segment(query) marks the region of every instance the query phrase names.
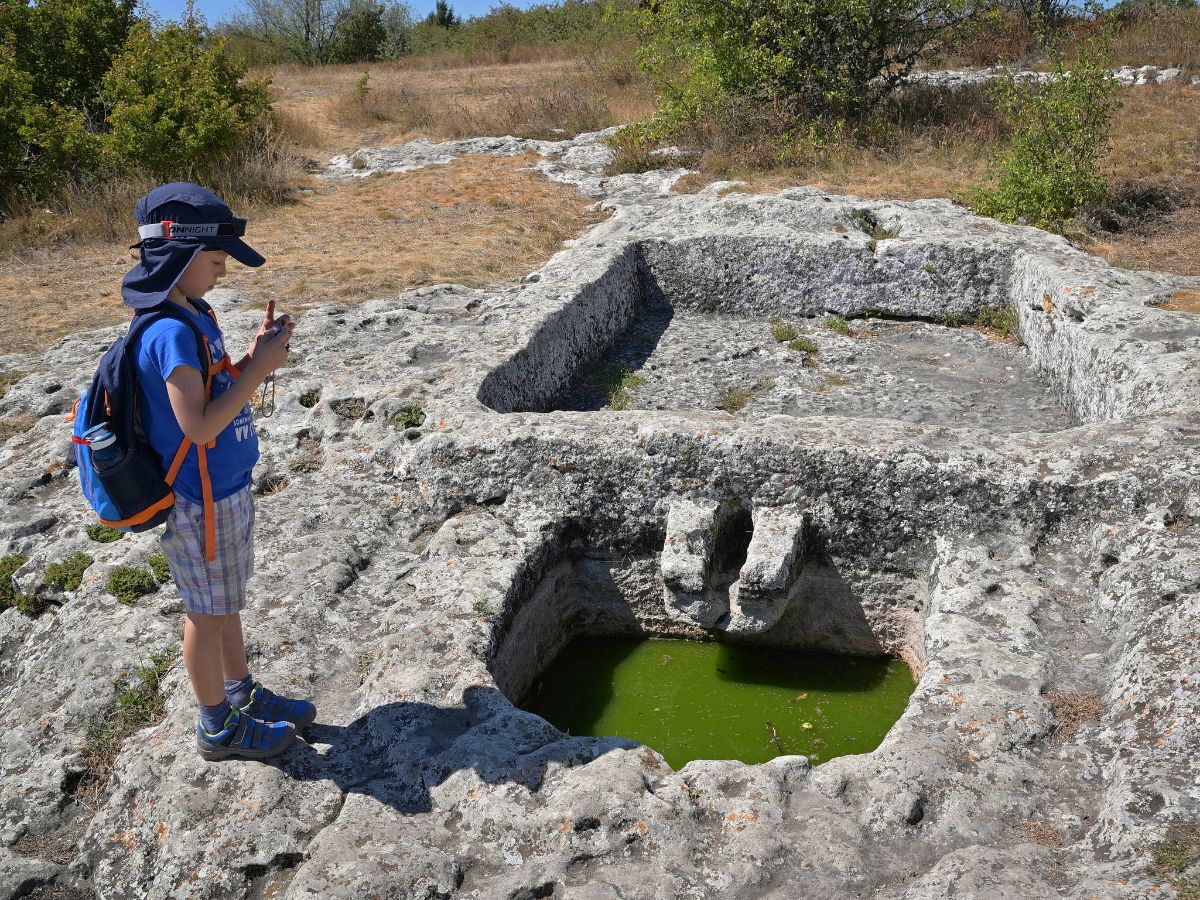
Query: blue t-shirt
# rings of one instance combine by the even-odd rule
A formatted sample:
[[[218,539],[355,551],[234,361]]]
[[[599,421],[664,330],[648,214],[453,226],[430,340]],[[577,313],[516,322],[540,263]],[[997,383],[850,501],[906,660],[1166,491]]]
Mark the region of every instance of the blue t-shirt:
[[[138,341],[136,361],[139,390],[139,412],[144,433],[160,457],[165,475],[184,437],[168,398],[166,380],[178,365],[190,366],[205,374],[205,361],[201,360],[194,331],[182,322],[165,317],[148,326]],[[248,403],[217,437],[214,447],[207,450],[207,465],[215,501],[236,493],[250,483],[253,468],[259,457],[258,441],[251,409]],[[173,485],[175,491],[194,503],[203,503],[196,447],[191,446]],[[189,310],[185,311],[205,335],[214,364],[226,356],[221,331],[208,316]],[[233,378],[226,371],[218,371],[212,382],[212,399],[217,398],[233,384]]]

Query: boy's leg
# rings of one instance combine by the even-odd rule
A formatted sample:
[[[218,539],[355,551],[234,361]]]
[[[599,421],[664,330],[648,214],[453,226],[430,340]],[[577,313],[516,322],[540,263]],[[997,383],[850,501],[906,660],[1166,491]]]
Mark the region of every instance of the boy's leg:
[[[245,649],[242,625],[239,612],[219,618],[227,620],[222,635],[223,677],[224,681],[242,681],[248,677],[249,672]]]
[[[195,694],[200,705],[206,707],[217,706],[225,700],[223,650],[227,616],[204,615],[188,611],[184,627],[183,658]]]

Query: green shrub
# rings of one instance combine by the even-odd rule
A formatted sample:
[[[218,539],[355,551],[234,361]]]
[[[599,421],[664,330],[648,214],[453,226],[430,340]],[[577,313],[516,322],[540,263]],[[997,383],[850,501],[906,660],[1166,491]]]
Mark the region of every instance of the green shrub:
[[[732,414],[737,412],[744,408],[752,397],[753,393],[750,389],[744,388],[731,388],[723,394],[720,404],[721,409]]]
[[[87,568],[94,562],[94,558],[85,552],[77,552],[68,556],[60,562],[52,564],[47,570],[45,578],[45,583],[62,591],[67,592],[77,590],[81,584],[83,575]]]
[[[17,596],[12,577],[18,569],[26,563],[29,557],[23,554],[12,554],[0,558],[0,611],[16,604]]]
[[[976,317],[976,324],[991,329],[1004,339],[1009,339],[1017,336],[1019,323],[1017,312],[1015,306],[1011,305],[996,307],[986,307],[980,310]]]
[[[1078,58],[1069,63],[1059,54],[1055,54],[1053,78],[1047,85],[1037,86],[1010,79],[1001,81],[996,88],[998,105],[1013,127],[1013,140],[993,161],[993,183],[976,194],[976,211],[1006,222],[1021,222],[1057,230],[1084,204],[1099,203],[1107,197],[1107,188],[1099,166],[1108,148],[1110,122],[1119,102],[1116,94],[1117,82],[1111,77],[1108,37],[1103,34],[1083,45]]]
[[[151,554],[147,561],[150,570],[156,582],[161,585],[166,583],[171,578],[170,568],[167,559],[161,551],[157,551]]]
[[[706,119],[714,108],[724,108],[740,99],[750,99],[764,106],[789,106],[797,122],[832,124],[862,117],[896,88],[932,42],[970,18],[974,9],[963,0],[660,0],[639,5],[637,18],[642,40],[640,62],[659,87],[662,120],[668,124]]]
[[[793,325],[779,321],[774,321],[771,326],[771,335],[776,342],[785,343],[795,340],[799,333]]]
[[[114,542],[123,538],[125,533],[117,529],[101,523],[96,523],[87,527],[87,533],[89,538],[93,541],[99,543],[109,543]]]
[[[157,585],[150,572],[143,568],[122,566],[115,569],[110,573],[107,583],[107,591],[125,605],[133,605],[138,597],[152,593],[157,589]]]
[[[836,315],[828,315],[825,320],[825,325],[829,330],[841,335],[846,336],[850,336],[850,328],[848,323],[844,317]]]
[[[134,26],[124,47],[104,79],[104,95],[111,108],[105,145],[109,154],[120,162],[136,165],[160,177],[196,177],[219,163],[221,158],[245,142],[270,111],[266,81],[243,80],[245,69],[228,55],[223,41],[206,42],[200,26],[192,20],[181,24],[170,23],[155,31],[143,21]]]
[[[418,427],[424,423],[426,416],[421,406],[413,401],[403,405],[398,412],[391,417],[390,421],[394,428],[402,430],[414,427]]]
[[[645,383],[645,379],[637,375],[635,370],[625,366],[615,365],[601,365],[587,373],[584,379],[586,384],[603,394],[609,407],[613,410],[620,411],[627,410],[631,401],[630,392]]]
[[[815,342],[807,338],[797,338],[789,341],[788,345],[789,349],[811,355],[819,352],[819,347]]]

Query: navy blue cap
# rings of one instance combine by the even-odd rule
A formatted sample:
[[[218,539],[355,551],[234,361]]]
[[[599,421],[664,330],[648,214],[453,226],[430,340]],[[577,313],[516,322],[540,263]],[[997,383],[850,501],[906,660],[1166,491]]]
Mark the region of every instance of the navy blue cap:
[[[162,303],[199,251],[221,249],[246,266],[257,267],[265,264],[265,259],[240,238],[246,222],[234,216],[227,204],[210,191],[196,184],[176,182],[158,187],[140,199],[135,206],[134,217],[139,226],[163,224],[162,229],[148,229],[166,236],[144,237],[139,244],[140,260],[123,278],[122,293],[125,305],[135,309],[149,308]],[[211,225],[211,228],[182,228],[173,233],[171,225]]]

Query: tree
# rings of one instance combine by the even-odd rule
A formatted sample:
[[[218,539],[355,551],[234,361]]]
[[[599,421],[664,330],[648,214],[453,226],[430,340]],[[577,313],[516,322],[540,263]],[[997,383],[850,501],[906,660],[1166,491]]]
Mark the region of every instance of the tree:
[[[446,0],[436,0],[435,10],[428,15],[425,21],[430,24],[447,29],[452,28],[460,24],[460,20],[456,16],[452,8]]]
[[[351,0],[336,24],[333,59],[338,62],[372,62],[380,59],[388,38],[388,33],[384,21],[385,8],[376,0]]]
[[[284,55],[305,65],[324,64],[333,60],[336,43],[338,22],[348,6],[347,0],[247,0],[247,12],[229,21],[229,27],[236,32],[277,48]]]
[[[245,69],[228,54],[222,41],[209,42],[195,19],[180,24],[170,23],[155,32],[147,23],[139,22],[131,32],[123,51],[104,78],[104,95],[111,108],[109,117],[110,131],[105,140],[106,151],[119,162],[145,169],[159,177],[193,177],[220,163],[222,157],[243,143],[269,113],[270,103],[265,81],[244,81]]]
[[[973,0],[656,0],[637,11],[643,42],[641,62],[658,85],[665,120],[698,120],[713,108],[739,103],[787,105],[799,119],[835,121],[862,118],[908,76],[923,52],[937,39],[974,16]]]

